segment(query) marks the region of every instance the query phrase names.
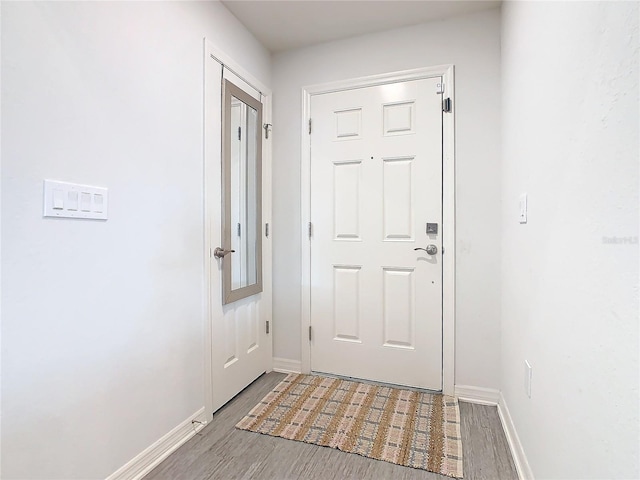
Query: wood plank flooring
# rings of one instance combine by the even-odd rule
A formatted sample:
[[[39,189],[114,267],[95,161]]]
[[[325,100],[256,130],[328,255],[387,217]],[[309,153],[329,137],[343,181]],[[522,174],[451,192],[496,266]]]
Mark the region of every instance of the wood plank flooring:
[[[267,479],[271,480],[302,479],[319,480],[346,479],[444,480],[449,477],[342,452],[338,450],[235,429],[235,424],[255,406],[286,375],[273,372],[261,377],[215,414],[212,422],[146,476],[144,480],[202,480]],[[496,407],[478,405],[460,402],[461,430],[463,444],[464,478],[470,480],[516,480],[517,475],[500,422]]]

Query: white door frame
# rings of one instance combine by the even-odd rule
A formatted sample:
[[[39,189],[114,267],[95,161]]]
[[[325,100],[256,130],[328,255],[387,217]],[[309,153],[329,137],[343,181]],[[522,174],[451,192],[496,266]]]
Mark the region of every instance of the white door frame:
[[[228,55],[205,38],[204,43],[203,138],[204,200],[204,233],[203,252],[204,272],[203,291],[204,330],[204,373],[205,413],[208,422],[213,414],[213,399],[212,360],[213,302],[221,301],[221,297],[213,298],[211,292],[211,252],[217,245],[212,235],[211,215],[214,208],[214,199],[217,195],[221,200],[221,169],[213,166],[221,166],[222,146],[221,142],[222,94],[220,79],[221,63],[248,82],[262,93],[263,105],[263,123],[271,125],[272,111],[272,94],[271,90],[239,65]],[[263,237],[262,247],[263,275],[263,287],[260,316],[272,325],[272,252],[271,237],[267,238]],[[263,141],[262,170],[262,222],[272,224],[272,196],[271,192],[272,162],[271,131],[268,139]],[[265,366],[267,372],[272,370],[272,334],[267,344],[269,364]],[[259,234],[264,234],[261,227]]]
[[[311,97],[316,95],[366,87],[427,78],[441,77],[444,85],[444,98],[450,98],[454,106],[454,65],[441,65],[437,66],[363,77],[341,81],[308,86],[302,88],[302,101],[303,109],[301,135],[301,229],[302,275],[301,279],[302,291],[301,332],[302,373],[311,373],[311,349],[308,336],[311,318],[311,243],[308,233],[311,211],[311,156],[309,128]],[[442,347],[443,393],[454,396],[455,370],[455,140],[455,125],[454,108],[450,113],[443,113],[443,215],[442,219],[443,263]]]

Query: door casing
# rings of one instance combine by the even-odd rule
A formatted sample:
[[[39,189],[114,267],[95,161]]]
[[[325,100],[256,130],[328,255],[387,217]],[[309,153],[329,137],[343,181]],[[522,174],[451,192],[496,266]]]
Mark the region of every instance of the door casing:
[[[302,101],[303,109],[301,131],[301,246],[302,255],[301,278],[302,293],[301,330],[301,369],[303,373],[311,373],[311,351],[309,339],[309,328],[311,324],[311,241],[308,234],[309,223],[311,219],[311,148],[309,130],[309,122],[311,118],[311,97],[315,95],[426,78],[441,77],[444,88],[443,98],[450,98],[452,103],[451,111],[443,114],[443,186],[443,215],[442,219],[443,265],[442,323],[443,347],[443,394],[454,395],[455,373],[455,123],[454,64],[436,66],[362,77],[335,82],[307,86],[302,88]]]

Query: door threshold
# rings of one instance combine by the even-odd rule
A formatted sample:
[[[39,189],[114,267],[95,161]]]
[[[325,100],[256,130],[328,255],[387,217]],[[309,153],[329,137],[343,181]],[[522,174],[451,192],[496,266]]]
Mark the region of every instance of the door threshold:
[[[350,381],[354,381],[371,385],[395,388],[430,394],[443,394],[442,390],[434,390],[417,387],[406,385],[397,384],[382,382],[354,377],[340,375],[315,371],[311,371],[311,375],[323,376],[333,378]]]

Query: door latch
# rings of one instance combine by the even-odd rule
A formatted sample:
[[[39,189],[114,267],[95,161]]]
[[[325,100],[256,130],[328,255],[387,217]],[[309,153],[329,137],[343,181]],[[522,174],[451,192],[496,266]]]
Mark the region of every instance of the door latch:
[[[431,244],[426,247],[426,248],[417,247],[419,248],[414,248],[414,251],[421,250],[425,251],[426,253],[430,255],[434,255],[437,254],[438,250],[437,246],[433,244]]]
[[[219,247],[216,247],[213,253],[214,257],[219,259],[224,258],[227,254],[234,253],[236,252],[233,249],[229,250],[223,249]]]

